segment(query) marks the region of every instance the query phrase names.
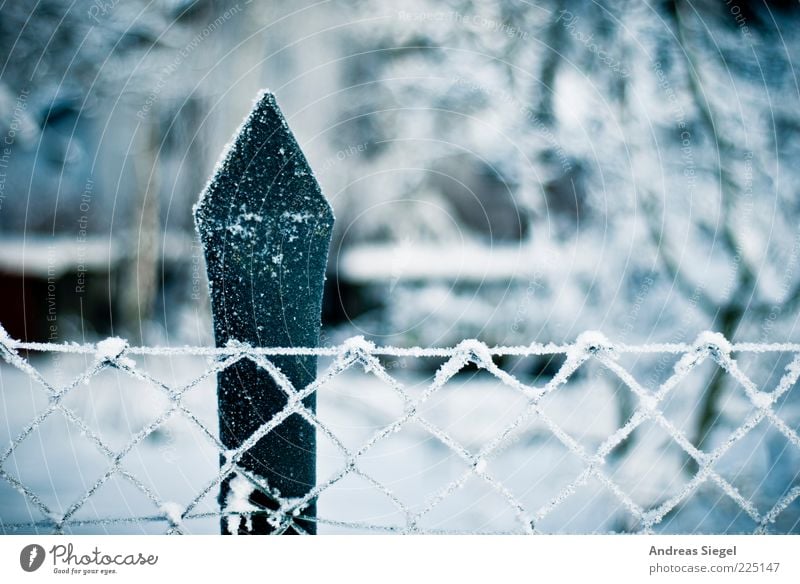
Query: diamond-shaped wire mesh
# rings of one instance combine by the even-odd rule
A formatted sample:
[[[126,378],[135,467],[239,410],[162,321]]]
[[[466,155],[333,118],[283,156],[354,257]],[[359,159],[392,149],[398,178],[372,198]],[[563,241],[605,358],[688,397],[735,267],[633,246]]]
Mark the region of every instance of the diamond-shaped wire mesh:
[[[717,490],[716,511],[747,519],[755,533],[797,531],[800,524],[800,469],[782,469],[789,478],[786,486],[766,508],[748,497],[717,468],[717,463],[759,425],[772,428],[794,454],[777,461],[796,460],[800,445],[796,424],[779,417],[775,404],[792,393],[800,374],[800,344],[731,344],[721,335],[703,332],[694,344],[614,345],[598,333],[583,333],[574,344],[489,347],[477,340],[465,340],[454,348],[434,349],[378,347],[358,337],[335,347],[276,349],[233,344],[224,348],[177,348],[131,347],[118,338],[91,345],[57,345],[16,342],[0,328],[0,353],[8,366],[45,394],[47,402],[33,402],[31,418],[12,428],[12,415],[6,407],[5,418],[10,442],[0,455],[0,478],[20,494],[31,521],[10,521],[0,504],[0,527],[5,532],[107,531],[117,526],[134,526],[146,523],[166,524],[166,533],[188,533],[190,522],[266,514],[278,533],[301,529],[296,522],[310,502],[325,496],[335,487],[352,481],[389,502],[392,520],[366,521],[322,513],[314,520],[333,529],[408,533],[493,532],[480,522],[448,530],[429,520],[455,500],[469,508],[477,502],[461,495],[477,488],[504,506],[513,526],[499,532],[535,534],[562,531],[564,526],[552,525],[557,510],[576,502],[576,493],[585,489],[602,490],[606,496],[584,499],[583,505],[613,506],[627,518],[619,531],[653,533],[702,489]],[[199,386],[213,386],[216,374],[244,358],[267,371],[288,396],[287,406],[234,450],[227,450],[219,440],[214,421],[189,405]],[[301,416],[316,428],[319,442],[327,445],[330,469],[302,499],[285,499],[238,464],[244,453],[291,415]],[[705,451],[698,448],[664,411],[665,400],[700,365],[711,360],[735,381],[749,408],[726,438]],[[635,408],[622,424],[604,432],[589,446],[550,414],[545,400],[574,384],[577,370],[592,361],[635,396]],[[470,363],[518,398],[501,427],[478,446],[465,446],[463,436],[428,417],[427,408]],[[154,388],[168,405],[113,446],[87,417],[68,405],[69,396],[109,371]],[[392,393],[402,412],[391,419],[381,418],[355,445],[344,438],[340,427],[303,407],[304,397],[329,391],[330,383],[357,370]],[[198,447],[219,456],[219,465],[180,504],[161,496],[167,486],[155,484],[138,452],[143,444],[177,421],[195,433]],[[629,483],[620,482],[611,462],[615,450],[646,426],[666,437],[670,448],[678,447],[694,469],[678,487],[646,503]],[[76,434],[79,449],[94,449],[96,471],[81,473],[80,495],[66,502],[59,499],[59,482],[68,478],[51,475],[45,493],[40,480],[34,488],[19,452],[39,435],[43,426],[61,416]],[[417,504],[406,503],[399,481],[381,476],[370,457],[404,431],[414,431],[442,455],[436,466],[449,459],[449,473]],[[537,433],[562,449],[556,464],[568,458],[577,471],[560,481],[540,478],[550,495],[534,503],[510,478],[518,472],[496,472],[495,460],[524,440],[534,425]],[[758,387],[742,370],[732,354],[785,352],[794,355],[776,387]],[[542,385],[529,384],[495,364],[495,356],[563,355],[564,359],[558,371]],[[152,376],[133,356],[195,356],[207,360],[204,372],[167,384]],[[270,360],[273,355],[312,354],[332,359],[311,385],[296,389]],[[621,362],[621,354],[672,354],[677,359],[668,378],[652,387],[643,386]],[[57,384],[45,378],[32,355],[37,352],[84,355],[87,368],[67,383]],[[422,388],[409,388],[380,360],[388,356],[405,359],[438,358],[444,362]],[[232,475],[232,489],[246,494],[257,488],[271,494],[276,510],[233,505],[221,510],[213,503],[222,480]],[[152,504],[151,514],[124,513],[126,493],[134,492]],[[115,489],[121,500],[110,507],[118,512],[103,514],[103,507],[93,507],[98,492]],[[532,486],[554,460],[551,448],[527,480]],[[534,446],[523,446],[534,460]],[[44,443],[40,447],[45,450],[59,445]],[[777,518],[787,519],[776,529]],[[95,512],[81,516],[90,506]]]

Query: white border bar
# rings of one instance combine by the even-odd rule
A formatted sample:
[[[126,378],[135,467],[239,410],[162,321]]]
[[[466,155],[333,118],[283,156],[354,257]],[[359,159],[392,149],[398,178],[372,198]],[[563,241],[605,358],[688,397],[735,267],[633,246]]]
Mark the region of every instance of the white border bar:
[[[407,583],[428,582],[443,583],[592,582],[636,583],[705,582],[800,583],[800,537],[794,536],[375,536],[272,537],[164,536],[0,536],[0,581],[14,583],[54,581],[131,583],[152,582],[216,583],[281,582]],[[20,552],[31,543],[41,545],[48,554],[43,564],[36,572],[27,573],[20,567]],[[119,566],[116,562],[135,561],[157,555],[155,564]],[[727,572],[710,572],[728,565]],[[102,569],[115,570],[112,574],[101,574]],[[72,543],[72,557],[65,552]],[[84,575],[83,570],[98,570]]]

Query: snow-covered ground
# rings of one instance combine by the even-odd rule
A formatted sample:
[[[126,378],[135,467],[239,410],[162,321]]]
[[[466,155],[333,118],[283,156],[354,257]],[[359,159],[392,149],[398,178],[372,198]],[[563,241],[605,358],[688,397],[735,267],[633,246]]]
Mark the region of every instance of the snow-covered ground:
[[[403,530],[407,525],[407,516],[431,507],[415,524],[422,531],[521,532],[525,529],[511,503],[517,501],[538,532],[581,533],[639,530],[641,525],[616,494],[592,477],[556,506],[552,501],[587,468],[585,461],[562,443],[535,412],[509,443],[472,466],[416,420],[378,442],[358,459],[358,469],[385,487],[395,501],[355,473],[345,477],[321,494],[318,511],[321,533],[365,532],[369,526]],[[170,527],[164,516],[176,516],[216,474],[220,460],[215,445],[182,415],[177,415],[125,455],[122,466],[166,503],[160,509],[125,478],[115,475],[89,497],[64,530],[73,533],[162,533]],[[34,430],[3,464],[2,469],[30,488],[57,516],[66,512],[109,469],[110,461],[80,429],[57,411]],[[527,398],[484,371],[468,370],[456,375],[422,405],[419,417],[442,431],[474,457],[528,407]],[[171,405],[163,391],[115,369],[107,369],[71,391],[63,402],[116,452]],[[691,479],[685,454],[664,430],[650,419],[608,457],[602,469],[606,476],[645,511],[680,493]],[[631,392],[599,364],[590,362],[540,402],[541,411],[591,455],[620,425],[620,396]],[[318,391],[318,417],[348,449],[355,450],[403,414],[403,401],[389,385],[356,365],[329,382]],[[764,515],[782,495],[798,485],[800,452],[763,421],[723,456],[714,468]],[[664,532],[752,532],[757,524],[723,491],[709,480],[654,528]],[[25,373],[4,364],[0,368],[0,438],[7,445],[48,405],[48,393]],[[200,375],[212,362],[197,356],[135,356],[135,366],[171,387],[179,387]],[[667,420],[688,433],[697,395],[692,388],[712,370],[710,362],[695,370],[661,405]],[[0,481],[0,530],[12,533],[15,524],[42,521],[41,513],[6,481]],[[92,364],[92,355],[33,356],[31,363],[55,386],[64,386]],[[389,374],[400,380],[411,398],[420,397],[434,378],[410,359],[381,359]],[[743,391],[733,390],[722,399],[723,417],[713,442],[719,444],[755,410]],[[185,394],[184,403],[206,426],[216,432],[215,377],[211,376]],[[318,478],[320,483],[345,466],[345,456],[319,431]],[[796,499],[768,530],[775,532],[800,532],[800,505]],[[181,528],[188,533],[217,533],[218,517],[186,520]],[[796,400],[786,400],[774,406],[781,418],[796,431],[800,418]],[[436,505],[429,505],[447,485],[465,476],[465,483]],[[215,488],[193,512],[216,512]],[[106,522],[106,518],[153,517],[151,521]],[[632,361],[625,364],[634,374],[648,369]],[[487,477],[502,485],[503,493],[489,485]]]

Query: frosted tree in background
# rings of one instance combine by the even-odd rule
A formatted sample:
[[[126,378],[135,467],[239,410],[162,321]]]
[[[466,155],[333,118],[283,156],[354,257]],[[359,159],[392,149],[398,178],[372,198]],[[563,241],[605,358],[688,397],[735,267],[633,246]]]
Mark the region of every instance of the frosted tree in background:
[[[370,143],[369,166],[378,178],[352,190],[347,222],[364,241],[427,239],[444,246],[472,239],[493,247],[512,246],[528,269],[510,275],[511,284],[400,286],[388,310],[396,316],[394,328],[426,342],[450,342],[469,333],[501,343],[539,339],[571,341],[580,330],[599,328],[616,341],[686,341],[705,329],[720,331],[729,339],[794,340],[800,291],[797,187],[798,83],[791,56],[798,54],[796,28],[800,19],[794,3],[692,2],[461,2],[418,1],[392,10],[370,2],[359,2],[352,18],[363,23],[358,50],[350,60],[348,91],[351,106],[344,115],[354,143]],[[697,385],[702,397],[687,433],[701,446],[707,445],[710,429],[723,421],[718,406],[730,384],[717,368]],[[751,365],[769,381],[777,380],[786,361]],[[398,218],[394,201],[424,201],[412,213]],[[647,361],[658,382],[670,367]],[[369,223],[356,220],[369,207]],[[621,419],[631,412],[624,398]],[[442,221],[448,213],[461,221]]]
[[[80,248],[79,273],[87,264],[106,265],[109,271],[116,270],[101,294],[86,298],[87,312],[77,330],[92,332],[92,325],[109,317],[91,318],[106,297],[115,299],[108,311],[115,313],[117,330],[141,342],[152,329],[158,294],[164,291],[158,275],[164,254],[161,243],[164,231],[191,231],[190,205],[202,185],[202,177],[188,174],[180,165],[184,157],[202,158],[203,154],[196,140],[206,107],[204,93],[196,87],[192,66],[216,59],[213,51],[197,50],[221,23],[229,20],[226,2],[97,2],[73,4],[50,0],[33,4],[8,3],[0,8],[0,52],[4,56],[0,78],[0,129],[8,139],[7,166],[0,217],[4,236],[25,242],[29,259],[43,253],[36,243],[60,237]],[[82,275],[59,287],[62,300],[73,296],[71,288],[84,289]],[[70,320],[65,309],[64,326]]]
[[[718,6],[714,3],[636,5],[632,3],[593,4],[500,2],[418,2],[392,12],[363,1],[356,15],[364,17],[363,53],[352,56],[350,125],[354,141],[371,141],[370,158],[377,169],[424,168],[408,181],[387,179],[373,196],[387,200],[411,194],[437,198],[456,213],[469,218],[471,210],[428,175],[442,172],[452,179],[460,178],[449,160],[461,156],[497,180],[505,189],[474,189],[475,206],[491,216],[473,231],[496,242],[538,238],[571,243],[589,236],[597,257],[596,235],[608,246],[627,243],[604,254],[604,261],[621,251],[623,264],[635,264],[596,283],[599,288],[614,288],[637,269],[657,275],[689,300],[693,291],[692,270],[710,263],[723,271],[712,276],[736,274],[734,287],[705,282],[702,309],[724,304],[714,290],[742,299],[748,295],[741,285],[759,279],[769,305],[777,301],[774,270],[758,274],[755,232],[772,241],[777,267],[785,265],[795,230],[787,174],[791,172],[793,114],[797,93],[789,60],[794,47],[773,21],[779,9]],[[687,248],[662,213],[674,216],[701,244],[705,233],[718,243]],[[420,217],[416,229],[446,241],[451,232]],[[784,225],[762,225],[763,211],[784,204]],[[403,231],[402,220],[365,225],[374,238],[383,231]],[[732,262],[740,248],[748,257],[733,267],[716,260],[720,251]],[[513,207],[517,221],[492,220],[504,206]],[[614,304],[615,296],[600,292],[599,306]],[[779,12],[784,27],[795,21],[793,13]],[[626,252],[651,239],[655,227],[656,244]],[[745,14],[750,27],[743,29],[734,15]],[[407,143],[414,140],[429,142],[411,149]],[[479,199],[489,191],[491,205]],[[676,252],[692,259],[679,263]],[[686,222],[686,200],[692,205]]]

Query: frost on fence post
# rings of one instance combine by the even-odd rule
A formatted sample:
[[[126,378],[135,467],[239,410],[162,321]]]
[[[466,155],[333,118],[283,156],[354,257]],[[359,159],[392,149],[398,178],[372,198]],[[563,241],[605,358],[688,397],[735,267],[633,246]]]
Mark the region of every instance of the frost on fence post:
[[[239,342],[262,347],[311,347],[318,346],[323,282],[333,221],[332,212],[272,94],[263,92],[226,152],[195,208],[195,220],[205,252],[217,347]],[[261,533],[284,532],[279,517],[265,513],[246,514],[252,510],[277,510],[280,500],[303,497],[316,485],[315,427],[294,412],[246,452],[237,463],[250,477],[243,477],[234,472],[221,482],[222,533]],[[243,359],[218,375],[220,440],[232,451],[287,406],[287,392],[276,384],[272,376],[249,359]],[[270,358],[298,391],[311,382],[316,376],[316,357],[307,356],[283,356]],[[303,508],[285,533],[315,532],[315,502]],[[303,400],[304,406],[313,412],[316,398],[313,393]],[[253,479],[266,481],[270,492],[253,488]]]

